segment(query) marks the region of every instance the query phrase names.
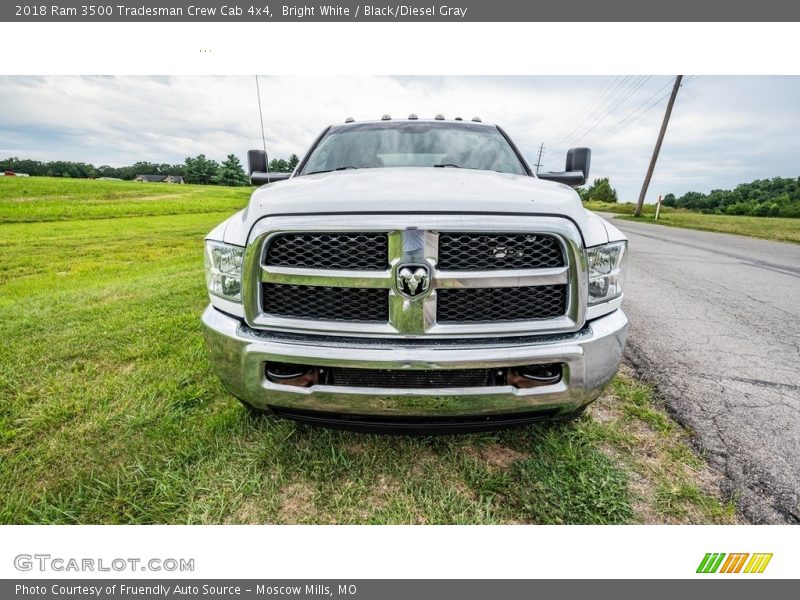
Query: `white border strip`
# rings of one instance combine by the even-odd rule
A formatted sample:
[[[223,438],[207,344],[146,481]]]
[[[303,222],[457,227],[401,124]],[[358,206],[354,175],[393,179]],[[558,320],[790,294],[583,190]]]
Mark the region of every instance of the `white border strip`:
[[[797,23],[300,23],[0,23],[0,49],[6,58],[0,68],[3,74],[230,74],[300,74],[480,75],[654,74],[800,74],[796,43]]]
[[[0,526],[0,578],[177,578],[532,578],[800,578],[800,539],[797,528],[788,526],[395,526],[82,526]],[[196,567],[193,573],[163,572],[21,572],[14,568],[15,555],[37,553],[54,557],[102,559],[107,566],[115,558],[194,558]],[[706,552],[762,552],[774,555],[765,572],[757,575],[695,574]]]

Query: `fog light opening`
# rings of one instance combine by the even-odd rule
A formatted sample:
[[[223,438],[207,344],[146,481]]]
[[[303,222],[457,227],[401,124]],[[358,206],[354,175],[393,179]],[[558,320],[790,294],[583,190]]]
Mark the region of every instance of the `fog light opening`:
[[[508,377],[508,383],[518,388],[527,388],[553,385],[561,381],[563,374],[563,369],[561,364],[555,363],[549,364],[527,365],[513,368],[509,370]]]
[[[283,385],[287,385],[299,387],[309,387],[317,383],[319,376],[318,369],[312,366],[288,363],[268,362],[265,366],[266,377],[270,382]]]

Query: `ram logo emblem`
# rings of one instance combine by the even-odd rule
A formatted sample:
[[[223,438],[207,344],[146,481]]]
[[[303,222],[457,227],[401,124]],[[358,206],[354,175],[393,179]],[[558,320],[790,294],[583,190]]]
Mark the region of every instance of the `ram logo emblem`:
[[[409,298],[416,298],[425,294],[430,289],[430,269],[427,265],[417,264],[407,264],[398,266],[396,273],[396,283],[397,291],[403,296]]]

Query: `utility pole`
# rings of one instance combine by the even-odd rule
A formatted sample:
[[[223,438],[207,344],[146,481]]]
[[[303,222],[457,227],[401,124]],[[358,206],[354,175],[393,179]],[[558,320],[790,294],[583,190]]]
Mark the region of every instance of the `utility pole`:
[[[534,166],[536,167],[536,173],[538,173],[542,164],[542,159],[544,148],[543,142],[542,141],[539,151],[537,161]]]
[[[644,201],[654,170],[659,154],[676,97],[683,77],[682,75],[678,75],[675,80],[663,120],[659,134],[647,172],[640,194],[634,216],[641,216]]]

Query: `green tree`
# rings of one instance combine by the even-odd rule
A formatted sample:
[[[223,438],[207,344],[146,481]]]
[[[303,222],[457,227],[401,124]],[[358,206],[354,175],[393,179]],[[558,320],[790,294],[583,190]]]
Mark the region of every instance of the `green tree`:
[[[800,178],[786,178],[774,177],[770,179],[757,180],[740,184],[731,190],[714,189],[708,194],[696,192],[688,192],[675,200],[675,207],[684,209],[734,215],[770,216],[795,217],[800,216]]]
[[[759,217],[769,216],[770,212],[770,207],[767,203],[762,203],[754,206],[751,212],[751,216],[761,216]]]
[[[616,190],[610,186],[609,178],[597,178],[590,187],[586,190],[585,195],[581,197],[585,201],[595,201],[611,203],[616,203],[618,200],[618,196]]]
[[[219,185],[232,186],[242,186],[249,185],[249,180],[238,157],[233,154],[229,154],[226,159],[221,165],[219,169],[218,174],[214,181]]]
[[[187,183],[208,184],[212,184],[218,175],[220,167],[216,161],[209,159],[203,154],[199,154],[196,158],[187,157],[185,161],[185,178]]]
[[[196,157],[188,157],[183,164],[158,163],[147,161],[138,161],[130,165],[114,167],[107,165],[96,166],[87,163],[59,160],[46,162],[12,157],[0,160],[0,172],[9,171],[37,176],[80,178],[108,177],[131,180],[140,174],[183,176],[188,183],[202,183],[207,184],[225,181],[234,181],[231,177],[233,172],[238,170],[235,165],[224,162],[229,167],[225,175],[220,174],[221,165],[201,154]],[[270,165],[270,169],[276,172],[291,172],[299,162],[299,158],[293,154],[288,160],[282,159],[273,160]]]
[[[281,159],[273,158],[269,164],[269,170],[272,172],[286,173],[291,171],[288,163],[285,159]]]
[[[744,202],[737,202],[726,207],[725,213],[732,215],[744,215],[748,214],[750,210],[750,206]]]

